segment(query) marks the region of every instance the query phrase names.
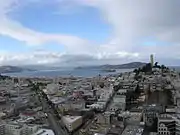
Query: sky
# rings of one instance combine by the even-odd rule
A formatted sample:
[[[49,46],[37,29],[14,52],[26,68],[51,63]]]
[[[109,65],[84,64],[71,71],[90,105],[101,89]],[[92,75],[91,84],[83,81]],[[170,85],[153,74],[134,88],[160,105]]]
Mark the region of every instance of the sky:
[[[85,65],[108,64],[119,64],[137,61],[148,62],[149,60],[150,54],[154,54],[155,60],[162,64],[169,65],[175,65],[180,66],[180,1],[178,0],[96,0],[0,0],[0,65],[49,65],[68,66]]]

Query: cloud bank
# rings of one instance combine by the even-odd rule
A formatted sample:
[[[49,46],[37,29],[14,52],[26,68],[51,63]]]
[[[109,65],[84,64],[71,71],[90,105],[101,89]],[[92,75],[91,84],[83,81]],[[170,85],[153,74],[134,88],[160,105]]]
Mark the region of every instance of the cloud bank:
[[[2,18],[0,24],[0,35],[5,35],[13,38],[17,40],[22,41],[27,45],[32,46],[38,46],[51,41],[56,42],[67,47],[66,54],[55,53],[54,55],[48,52],[40,55],[42,57],[33,54],[23,55],[5,53],[0,55],[0,62],[5,64],[9,62],[16,61],[20,63],[25,63],[27,59],[30,59],[29,63],[39,63],[43,64],[50,63],[69,63],[73,61],[77,64],[81,64],[89,62],[89,63],[106,62],[114,63],[117,62],[122,63],[128,61],[147,60],[150,54],[154,53],[160,62],[165,62],[165,64],[173,63],[180,65],[180,54],[178,50],[180,50],[180,37],[179,39],[180,31],[180,1],[178,0],[132,0],[67,0],[54,0],[63,6],[62,3],[66,1],[66,6],[70,5],[70,7],[77,6],[89,6],[98,9],[101,13],[103,18],[113,29],[109,42],[102,45],[98,45],[93,41],[88,41],[74,35],[54,34],[43,33],[26,28],[20,23],[9,18],[7,14],[23,4],[21,0],[7,0],[0,3],[0,17]],[[144,46],[143,41],[148,38],[152,38],[156,41],[160,41],[166,43],[166,45],[156,45]],[[39,4],[45,1],[40,0],[27,0],[27,1],[35,4]]]

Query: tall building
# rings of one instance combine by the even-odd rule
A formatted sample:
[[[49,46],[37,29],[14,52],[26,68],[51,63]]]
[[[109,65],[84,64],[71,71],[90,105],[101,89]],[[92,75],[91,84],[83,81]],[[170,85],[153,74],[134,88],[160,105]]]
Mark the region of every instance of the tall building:
[[[150,61],[152,68],[154,64],[154,57],[152,53],[150,56]]]
[[[174,119],[173,119],[171,115],[165,114],[160,114],[158,118],[158,134],[161,135],[175,135],[176,133],[176,123]]]
[[[23,125],[15,123],[4,123],[0,125],[0,135],[31,135],[38,131],[39,127],[38,125]]]

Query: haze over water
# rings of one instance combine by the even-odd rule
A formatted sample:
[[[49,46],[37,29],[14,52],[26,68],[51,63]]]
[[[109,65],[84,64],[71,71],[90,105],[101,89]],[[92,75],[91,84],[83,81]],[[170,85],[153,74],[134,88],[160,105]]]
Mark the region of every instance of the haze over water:
[[[121,73],[126,72],[132,71],[134,69],[120,69],[115,71],[117,72],[105,72],[101,70],[97,69],[76,69],[68,70],[63,69],[59,70],[44,70],[34,71],[30,71],[18,73],[7,73],[2,75],[4,75],[20,77],[49,77],[66,76],[76,76],[87,77],[91,77],[96,76],[100,74],[101,75],[105,75]]]

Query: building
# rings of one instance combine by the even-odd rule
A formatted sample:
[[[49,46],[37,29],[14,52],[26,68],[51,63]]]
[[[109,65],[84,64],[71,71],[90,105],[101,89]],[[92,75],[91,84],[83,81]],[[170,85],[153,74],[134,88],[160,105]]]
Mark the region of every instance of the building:
[[[158,135],[158,133],[156,132],[150,132],[150,134],[148,135]]]
[[[146,124],[146,126],[151,126],[156,123],[156,118],[157,120],[158,114],[159,114],[165,111],[164,106],[160,105],[156,105],[154,104],[152,105],[144,106],[145,111],[144,109],[143,119]]]
[[[159,114],[158,121],[158,134],[161,135],[175,135],[176,126],[176,122],[175,121],[172,117],[167,114],[161,114],[160,116]]]
[[[120,107],[120,108],[123,112],[126,108],[126,96],[124,95],[115,95],[113,99],[113,103],[118,103]]]
[[[17,135],[21,135],[21,132],[23,127],[21,125],[15,124],[6,124],[5,127],[5,132],[6,134]]]
[[[152,68],[154,65],[154,57],[152,53],[150,56],[150,61]]]
[[[44,92],[47,94],[53,94],[57,93],[59,89],[59,85],[54,83],[50,84],[48,84],[46,88],[45,90],[44,88]]]
[[[32,135],[55,135],[53,131],[49,129],[42,129],[38,130],[35,134]]]
[[[176,135],[180,135],[180,119],[178,117],[176,120],[175,118],[176,124]]]
[[[118,90],[116,94],[119,95],[126,95],[127,91],[126,89],[121,89],[119,90]]]
[[[85,101],[83,100],[77,100],[75,101],[67,101],[61,104],[58,104],[58,109],[62,111],[77,110],[81,110],[85,108]]]
[[[142,116],[143,116],[142,112],[130,112],[129,116],[125,119],[125,124],[128,125],[140,125],[141,124]]]
[[[5,126],[6,125],[2,124],[0,126],[0,135],[5,135]]]
[[[122,104],[116,103],[112,103],[109,110],[110,111],[115,113],[116,112],[119,110],[123,110],[121,109],[125,107],[122,106]]]
[[[80,126],[81,126],[83,121],[82,116],[72,116],[66,115],[68,116],[64,116],[63,115],[62,120],[69,132],[73,132],[75,130]]]
[[[131,125],[127,126],[126,127],[121,135],[142,135],[144,131],[144,128],[139,126],[131,126],[133,125],[129,126]]]
[[[169,114],[168,118],[169,117],[172,118],[175,122],[175,134],[173,131],[173,134],[180,135],[180,119],[178,115],[179,114]]]
[[[111,123],[111,114],[109,112],[105,112],[105,113],[97,115],[97,123],[100,124],[106,124],[107,125]]]
[[[89,105],[86,106],[89,107],[91,109],[102,112],[104,111],[106,106],[106,102],[99,102]]]
[[[8,134],[13,135],[31,135],[38,131],[39,127],[40,126],[34,125],[22,125],[14,123],[8,123],[0,125],[0,135],[7,135],[5,134],[10,135]]]

